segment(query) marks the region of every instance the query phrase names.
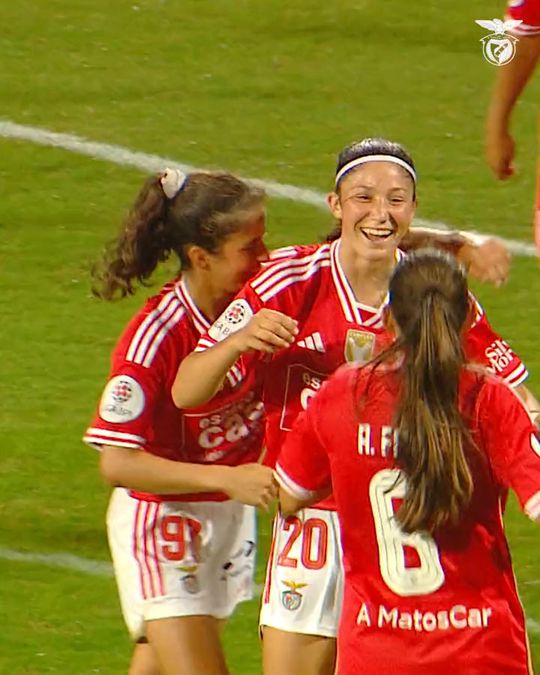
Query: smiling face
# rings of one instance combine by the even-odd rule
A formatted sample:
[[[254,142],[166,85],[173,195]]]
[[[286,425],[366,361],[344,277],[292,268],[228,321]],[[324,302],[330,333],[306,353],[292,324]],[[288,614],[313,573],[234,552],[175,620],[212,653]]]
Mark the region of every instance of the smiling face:
[[[216,253],[207,253],[207,261],[212,287],[218,291],[224,293],[236,294],[248,280],[258,272],[262,262],[268,259],[268,251],[263,239],[265,234],[265,213],[263,205],[243,217],[242,223],[238,230],[227,236]]]
[[[401,240],[408,230],[414,216],[416,205],[413,180],[406,170],[394,163],[387,161],[377,161],[364,164],[346,174],[339,183],[338,192],[331,193],[328,197],[328,203],[333,214],[341,223],[342,232],[341,237],[344,249],[363,258],[371,260],[383,260],[393,256]]]

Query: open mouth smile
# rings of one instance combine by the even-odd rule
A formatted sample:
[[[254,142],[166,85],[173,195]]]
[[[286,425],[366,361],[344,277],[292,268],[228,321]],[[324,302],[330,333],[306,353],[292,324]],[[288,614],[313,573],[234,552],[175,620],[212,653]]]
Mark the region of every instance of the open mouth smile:
[[[369,240],[375,242],[379,241],[384,241],[390,238],[394,233],[394,229],[390,227],[379,228],[365,227],[358,228],[363,236]]]

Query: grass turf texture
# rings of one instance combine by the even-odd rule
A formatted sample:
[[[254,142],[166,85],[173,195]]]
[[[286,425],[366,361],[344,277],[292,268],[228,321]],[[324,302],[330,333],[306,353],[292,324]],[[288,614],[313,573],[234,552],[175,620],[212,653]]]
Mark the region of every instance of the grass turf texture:
[[[283,1],[151,0],[112,3],[22,0],[2,8],[2,118],[172,157],[202,167],[223,167],[246,175],[325,190],[330,187],[336,152],[352,138],[380,134],[405,142],[415,157],[419,172],[419,216],[528,240],[534,187],[535,131],[539,82],[533,82],[514,115],[521,171],[509,184],[496,184],[487,173],[482,156],[483,117],[495,69],[483,61],[479,39],[484,35],[473,19],[500,16],[502,3],[456,0],[405,6],[397,0],[340,0],[326,6],[314,0]],[[4,394],[0,427],[5,450],[0,457],[3,497],[0,507],[0,545],[30,552],[67,552],[94,559],[107,560],[103,520],[107,491],[98,480],[95,455],[81,445],[80,438],[105,379],[110,349],[126,320],[144,296],[110,306],[89,297],[88,266],[113,234],[144,176],[138,171],[27,143],[0,139],[0,255],[2,278],[0,351],[3,356]],[[0,673],[118,673],[126,670],[130,652],[112,580],[27,563],[0,561],[2,583]],[[503,291],[474,286],[495,326],[512,344],[530,368],[532,387],[539,396],[540,359],[536,347],[539,323],[540,274],[535,260],[516,258],[510,283]],[[530,616],[540,622],[540,585],[524,583],[538,580],[538,531],[520,515],[512,501],[506,519],[523,600]],[[314,208],[281,199],[269,202],[269,245],[311,241],[328,228],[330,217]],[[225,639],[232,674],[251,675],[259,672],[255,603],[246,604],[227,628]],[[263,517],[259,580],[268,543],[268,521]],[[536,666],[540,668],[540,634],[530,633]]]

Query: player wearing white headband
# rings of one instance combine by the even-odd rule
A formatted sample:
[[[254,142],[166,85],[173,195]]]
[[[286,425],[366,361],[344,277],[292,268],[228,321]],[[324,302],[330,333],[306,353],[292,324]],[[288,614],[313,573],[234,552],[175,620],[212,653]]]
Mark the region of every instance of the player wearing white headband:
[[[398,260],[404,255],[399,248],[410,227],[416,208],[415,168],[411,158],[401,145],[382,139],[369,139],[347,146],[339,156],[335,189],[327,196],[330,209],[338,222],[338,237],[330,243],[290,248],[292,258],[275,261],[248,283],[226,311],[199,341],[196,352],[183,361],[173,388],[173,398],[180,407],[199,405],[218,391],[231,367],[228,378],[247,376],[255,371],[264,375],[264,399],[267,418],[266,437],[267,461],[273,466],[289,430],[331,373],[346,361],[363,362],[372,356],[376,342],[385,338],[383,315],[390,276]],[[333,675],[335,668],[335,648],[343,585],[339,526],[332,498],[289,518],[276,517],[261,614],[264,672],[269,675]],[[474,300],[475,317],[464,341],[469,358],[485,363],[516,387],[527,375],[524,365],[491,329],[480,306]],[[499,344],[505,356],[496,351]]]

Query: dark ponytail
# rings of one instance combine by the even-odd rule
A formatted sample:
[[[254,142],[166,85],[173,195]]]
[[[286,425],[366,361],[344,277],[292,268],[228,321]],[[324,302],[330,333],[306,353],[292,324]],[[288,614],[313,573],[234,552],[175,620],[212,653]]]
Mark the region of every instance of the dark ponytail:
[[[397,267],[390,282],[390,310],[400,332],[396,347],[404,354],[402,386],[395,422],[399,437],[397,462],[407,478],[406,495],[397,515],[404,531],[426,530],[432,532],[446,523],[456,523],[472,497],[473,483],[467,457],[467,448],[472,447],[472,439],[458,407],[460,373],[465,361],[461,341],[461,333],[468,314],[468,291],[465,273],[451,256],[435,251],[420,251],[405,258]]]

